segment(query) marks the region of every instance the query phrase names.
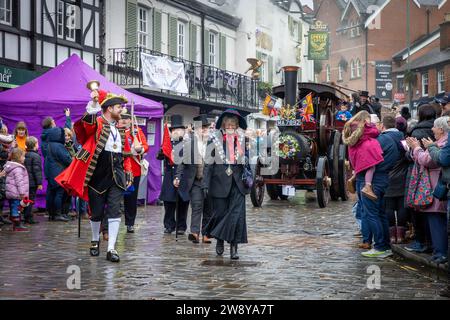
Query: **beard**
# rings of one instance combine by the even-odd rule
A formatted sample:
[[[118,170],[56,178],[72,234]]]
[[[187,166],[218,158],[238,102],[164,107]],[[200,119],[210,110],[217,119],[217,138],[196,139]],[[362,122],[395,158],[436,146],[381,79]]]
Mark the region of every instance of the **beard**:
[[[118,113],[112,112],[111,114],[111,118],[116,121],[117,121],[121,120],[121,116],[120,113]]]

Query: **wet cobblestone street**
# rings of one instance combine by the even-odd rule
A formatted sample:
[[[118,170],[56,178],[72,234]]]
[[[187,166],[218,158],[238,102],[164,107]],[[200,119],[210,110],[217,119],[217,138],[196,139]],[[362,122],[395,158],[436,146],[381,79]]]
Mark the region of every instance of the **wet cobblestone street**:
[[[113,264],[105,260],[107,243],[102,243],[100,257],[89,257],[90,227],[87,220],[82,221],[82,238],[77,238],[77,222],[61,223],[49,223],[42,216],[37,218],[41,223],[32,227],[29,233],[12,233],[10,226],[4,226],[0,232],[0,299],[137,299],[141,300],[162,299],[439,299],[438,292],[443,286],[445,274],[436,274],[436,271],[413,265],[397,257],[380,260],[372,260],[362,257],[357,247],[358,239],[353,237],[356,227],[351,212],[351,202],[331,202],[327,208],[319,210],[315,202],[305,202],[303,195],[299,192],[296,198],[286,201],[266,201],[261,209],[254,209],[248,199],[247,212],[249,243],[239,247],[240,261],[230,262],[229,249],[226,245],[224,257],[216,257],[214,244],[193,244],[183,235],[176,243],[174,235],[164,235],[162,225],[163,207],[151,206],[139,210],[135,234],[128,234],[122,223],[117,248],[122,261],[118,264]],[[381,269],[381,290],[371,290],[367,288],[367,267],[375,265]],[[81,290],[71,290],[67,288],[66,281],[70,275],[66,270],[73,265],[79,266],[81,273]]]

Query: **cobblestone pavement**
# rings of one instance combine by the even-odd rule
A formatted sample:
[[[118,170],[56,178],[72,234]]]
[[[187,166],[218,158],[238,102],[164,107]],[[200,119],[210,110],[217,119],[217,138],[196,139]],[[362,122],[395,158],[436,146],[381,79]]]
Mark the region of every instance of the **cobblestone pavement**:
[[[361,251],[355,247],[359,241],[352,236],[356,230],[351,213],[351,203],[333,202],[325,209],[318,209],[316,202],[306,202],[303,194],[299,193],[296,198],[286,201],[265,201],[263,208],[255,209],[248,203],[249,244],[240,246],[240,261],[230,262],[227,246],[224,257],[216,257],[214,244],[193,244],[183,237],[176,242],[174,236],[163,235],[162,221],[163,207],[141,208],[138,215],[136,234],[126,234],[125,226],[121,227],[117,248],[122,260],[119,264],[113,264],[105,260],[106,243],[101,244],[101,257],[90,257],[88,251],[90,243],[90,229],[88,221],[83,221],[81,240],[77,236],[77,222],[53,223],[45,221],[44,217],[38,217],[41,223],[32,227],[31,232],[24,234],[13,234],[9,227],[3,227],[0,233],[0,299],[138,299],[142,300],[165,299],[439,299],[437,293],[443,286],[445,275],[423,267],[409,264],[397,257],[380,260],[370,260],[359,255]],[[69,290],[66,283],[70,274],[66,272],[70,265],[78,265],[81,271],[81,290]],[[373,264],[381,269],[381,290],[370,290],[367,286],[369,275],[366,270]]]

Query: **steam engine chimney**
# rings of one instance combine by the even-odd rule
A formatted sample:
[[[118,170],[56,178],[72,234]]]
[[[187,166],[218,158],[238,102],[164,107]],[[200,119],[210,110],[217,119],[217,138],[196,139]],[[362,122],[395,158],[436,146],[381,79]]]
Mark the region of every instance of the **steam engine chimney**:
[[[291,107],[294,106],[297,102],[297,88],[298,90],[297,77],[299,67],[295,66],[287,66],[283,68],[285,75],[285,102],[286,106],[288,103]]]

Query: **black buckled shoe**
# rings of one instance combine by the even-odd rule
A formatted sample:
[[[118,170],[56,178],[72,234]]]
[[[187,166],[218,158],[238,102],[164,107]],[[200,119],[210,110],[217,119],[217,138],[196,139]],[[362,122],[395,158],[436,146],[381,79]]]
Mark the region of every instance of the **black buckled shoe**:
[[[199,239],[199,234],[193,233],[192,233],[188,235],[188,240],[194,242],[192,243],[198,244],[200,242]]]
[[[120,258],[117,251],[115,250],[111,250],[107,252],[107,254],[106,259],[112,262],[117,263],[120,261]]]
[[[237,253],[237,244],[230,244],[230,258],[233,260],[238,260],[239,258],[238,254]]]
[[[91,241],[90,254],[92,256],[99,256],[100,252],[100,241]]]
[[[222,256],[224,252],[224,240],[217,239],[216,247],[216,251],[217,255]]]

